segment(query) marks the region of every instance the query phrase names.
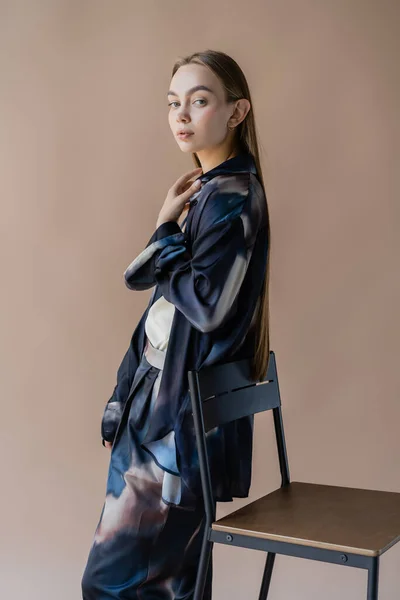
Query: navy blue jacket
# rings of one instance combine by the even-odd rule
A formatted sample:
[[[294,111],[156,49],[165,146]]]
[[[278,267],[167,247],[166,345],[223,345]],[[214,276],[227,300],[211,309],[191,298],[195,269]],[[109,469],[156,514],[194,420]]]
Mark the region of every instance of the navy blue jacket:
[[[202,187],[191,196],[184,232],[176,221],[165,222],[155,230],[145,248],[126,269],[124,276],[127,287],[132,290],[144,290],[155,287],[149,303],[131,337],[130,345],[118,369],[116,386],[105,408],[101,426],[102,438],[113,441],[146,340],[144,325],[151,305],[162,295],[175,306],[175,310],[157,402],[157,406],[144,443],[158,440],[174,429],[178,466],[182,481],[182,507],[192,508],[201,494],[201,483],[188,384],[187,371],[205,366],[254,356],[254,330],[252,321],[264,278],[267,258],[267,213],[266,198],[258,177],[253,156],[243,152],[201,175]],[[207,439],[214,495],[217,501],[231,501],[233,497],[247,497],[251,481],[253,430],[254,419],[252,415],[223,425],[208,432]]]

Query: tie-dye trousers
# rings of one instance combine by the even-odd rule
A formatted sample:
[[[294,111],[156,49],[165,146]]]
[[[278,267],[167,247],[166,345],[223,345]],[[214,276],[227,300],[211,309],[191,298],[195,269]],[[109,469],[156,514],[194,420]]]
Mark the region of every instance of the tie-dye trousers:
[[[165,353],[153,347],[147,339],[145,350],[135,376],[112,447],[107,483],[106,496],[81,582],[83,600],[192,600],[205,524],[205,514],[202,497],[195,510],[188,510],[179,506],[181,483],[177,467],[173,432],[161,440],[149,444],[146,449],[141,447],[155,404],[164,362]],[[212,560],[211,556],[204,596],[204,600],[211,600],[212,582]]]

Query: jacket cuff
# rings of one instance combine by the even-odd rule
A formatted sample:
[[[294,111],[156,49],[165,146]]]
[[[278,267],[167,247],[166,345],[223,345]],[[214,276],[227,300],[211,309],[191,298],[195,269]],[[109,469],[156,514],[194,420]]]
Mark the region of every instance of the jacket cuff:
[[[179,224],[175,221],[170,220],[163,223],[157,228],[155,232],[157,241],[165,237],[179,233],[184,234]]]

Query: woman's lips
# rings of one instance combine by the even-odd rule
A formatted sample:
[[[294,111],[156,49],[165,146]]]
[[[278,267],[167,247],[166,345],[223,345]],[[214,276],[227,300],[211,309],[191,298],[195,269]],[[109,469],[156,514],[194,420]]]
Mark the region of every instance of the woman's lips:
[[[186,139],[195,134],[191,133],[178,133],[177,136],[178,137],[181,139]]]

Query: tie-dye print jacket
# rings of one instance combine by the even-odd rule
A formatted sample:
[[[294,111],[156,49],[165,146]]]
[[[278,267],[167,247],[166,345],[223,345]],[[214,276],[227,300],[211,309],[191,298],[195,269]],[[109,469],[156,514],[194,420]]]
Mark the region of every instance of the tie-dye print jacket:
[[[101,426],[102,439],[113,441],[136,369],[140,361],[146,339],[144,327],[149,308],[162,295],[176,307],[172,324],[154,418],[150,424],[144,443],[159,440],[174,429],[178,465],[183,484],[180,506],[192,508],[202,492],[188,385],[187,371],[218,363],[252,356],[254,352],[254,329],[251,325],[265,272],[267,256],[267,221],[266,198],[258,178],[253,155],[241,153],[201,175],[202,187],[191,196],[184,232],[176,221],[165,222],[156,229],[145,248],[126,269],[124,276],[127,287],[133,290],[145,290],[155,286],[148,305],[131,337],[130,345],[117,371],[117,384],[105,408]],[[251,481],[253,430],[254,419],[251,415],[208,431],[207,440],[214,494],[217,501],[231,501],[233,497],[247,497]]]

